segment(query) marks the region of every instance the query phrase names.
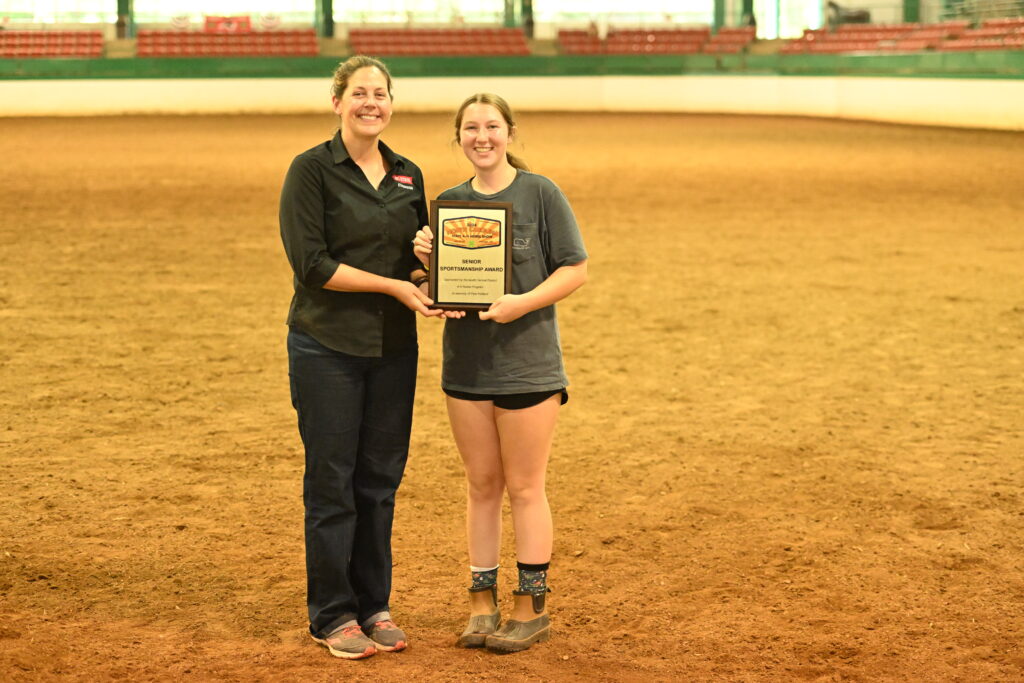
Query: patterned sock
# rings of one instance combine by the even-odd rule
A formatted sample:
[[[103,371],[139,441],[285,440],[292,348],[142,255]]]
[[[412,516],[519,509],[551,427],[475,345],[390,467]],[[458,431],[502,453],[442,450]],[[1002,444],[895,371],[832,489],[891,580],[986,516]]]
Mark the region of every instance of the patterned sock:
[[[477,589],[484,588],[496,585],[499,565],[489,568],[484,568],[471,566],[472,589]]]
[[[532,564],[517,562],[519,581],[519,591],[535,594],[545,593],[547,590],[547,572],[549,568],[550,562],[539,564]]]

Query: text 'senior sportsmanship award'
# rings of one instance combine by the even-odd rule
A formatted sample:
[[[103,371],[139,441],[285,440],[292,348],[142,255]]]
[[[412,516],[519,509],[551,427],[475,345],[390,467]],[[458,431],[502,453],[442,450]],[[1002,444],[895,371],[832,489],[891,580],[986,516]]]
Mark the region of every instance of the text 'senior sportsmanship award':
[[[431,202],[431,226],[434,236],[434,243],[430,261],[430,296],[434,301],[434,308],[453,310],[483,310],[501,296],[510,291],[511,280],[512,204],[503,203],[437,200]]]

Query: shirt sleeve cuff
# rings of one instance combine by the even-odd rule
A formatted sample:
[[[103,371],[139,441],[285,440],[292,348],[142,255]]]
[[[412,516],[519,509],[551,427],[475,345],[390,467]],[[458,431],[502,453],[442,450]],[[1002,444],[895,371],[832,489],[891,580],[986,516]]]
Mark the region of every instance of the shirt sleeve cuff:
[[[329,257],[325,257],[316,264],[309,272],[305,286],[311,289],[321,289],[334,275],[339,267],[340,263]]]

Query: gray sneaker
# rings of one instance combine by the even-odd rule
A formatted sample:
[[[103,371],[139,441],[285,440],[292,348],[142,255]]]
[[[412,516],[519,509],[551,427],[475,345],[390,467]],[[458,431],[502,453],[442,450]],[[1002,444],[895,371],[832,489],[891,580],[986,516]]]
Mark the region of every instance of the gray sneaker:
[[[372,656],[377,653],[377,647],[372,640],[367,637],[359,626],[353,623],[347,626],[342,626],[323,638],[312,636],[313,640],[326,647],[333,656],[346,659],[360,659]]]
[[[372,625],[363,628],[363,632],[375,645],[377,649],[389,652],[397,652],[403,650],[407,647],[407,638],[405,633],[390,619],[375,621]]]

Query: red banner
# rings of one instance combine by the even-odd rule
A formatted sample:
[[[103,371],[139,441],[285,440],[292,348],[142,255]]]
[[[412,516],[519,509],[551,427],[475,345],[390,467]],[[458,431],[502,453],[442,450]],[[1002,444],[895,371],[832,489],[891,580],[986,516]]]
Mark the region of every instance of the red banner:
[[[248,33],[252,31],[250,16],[205,16],[205,20],[204,31],[210,33]]]

